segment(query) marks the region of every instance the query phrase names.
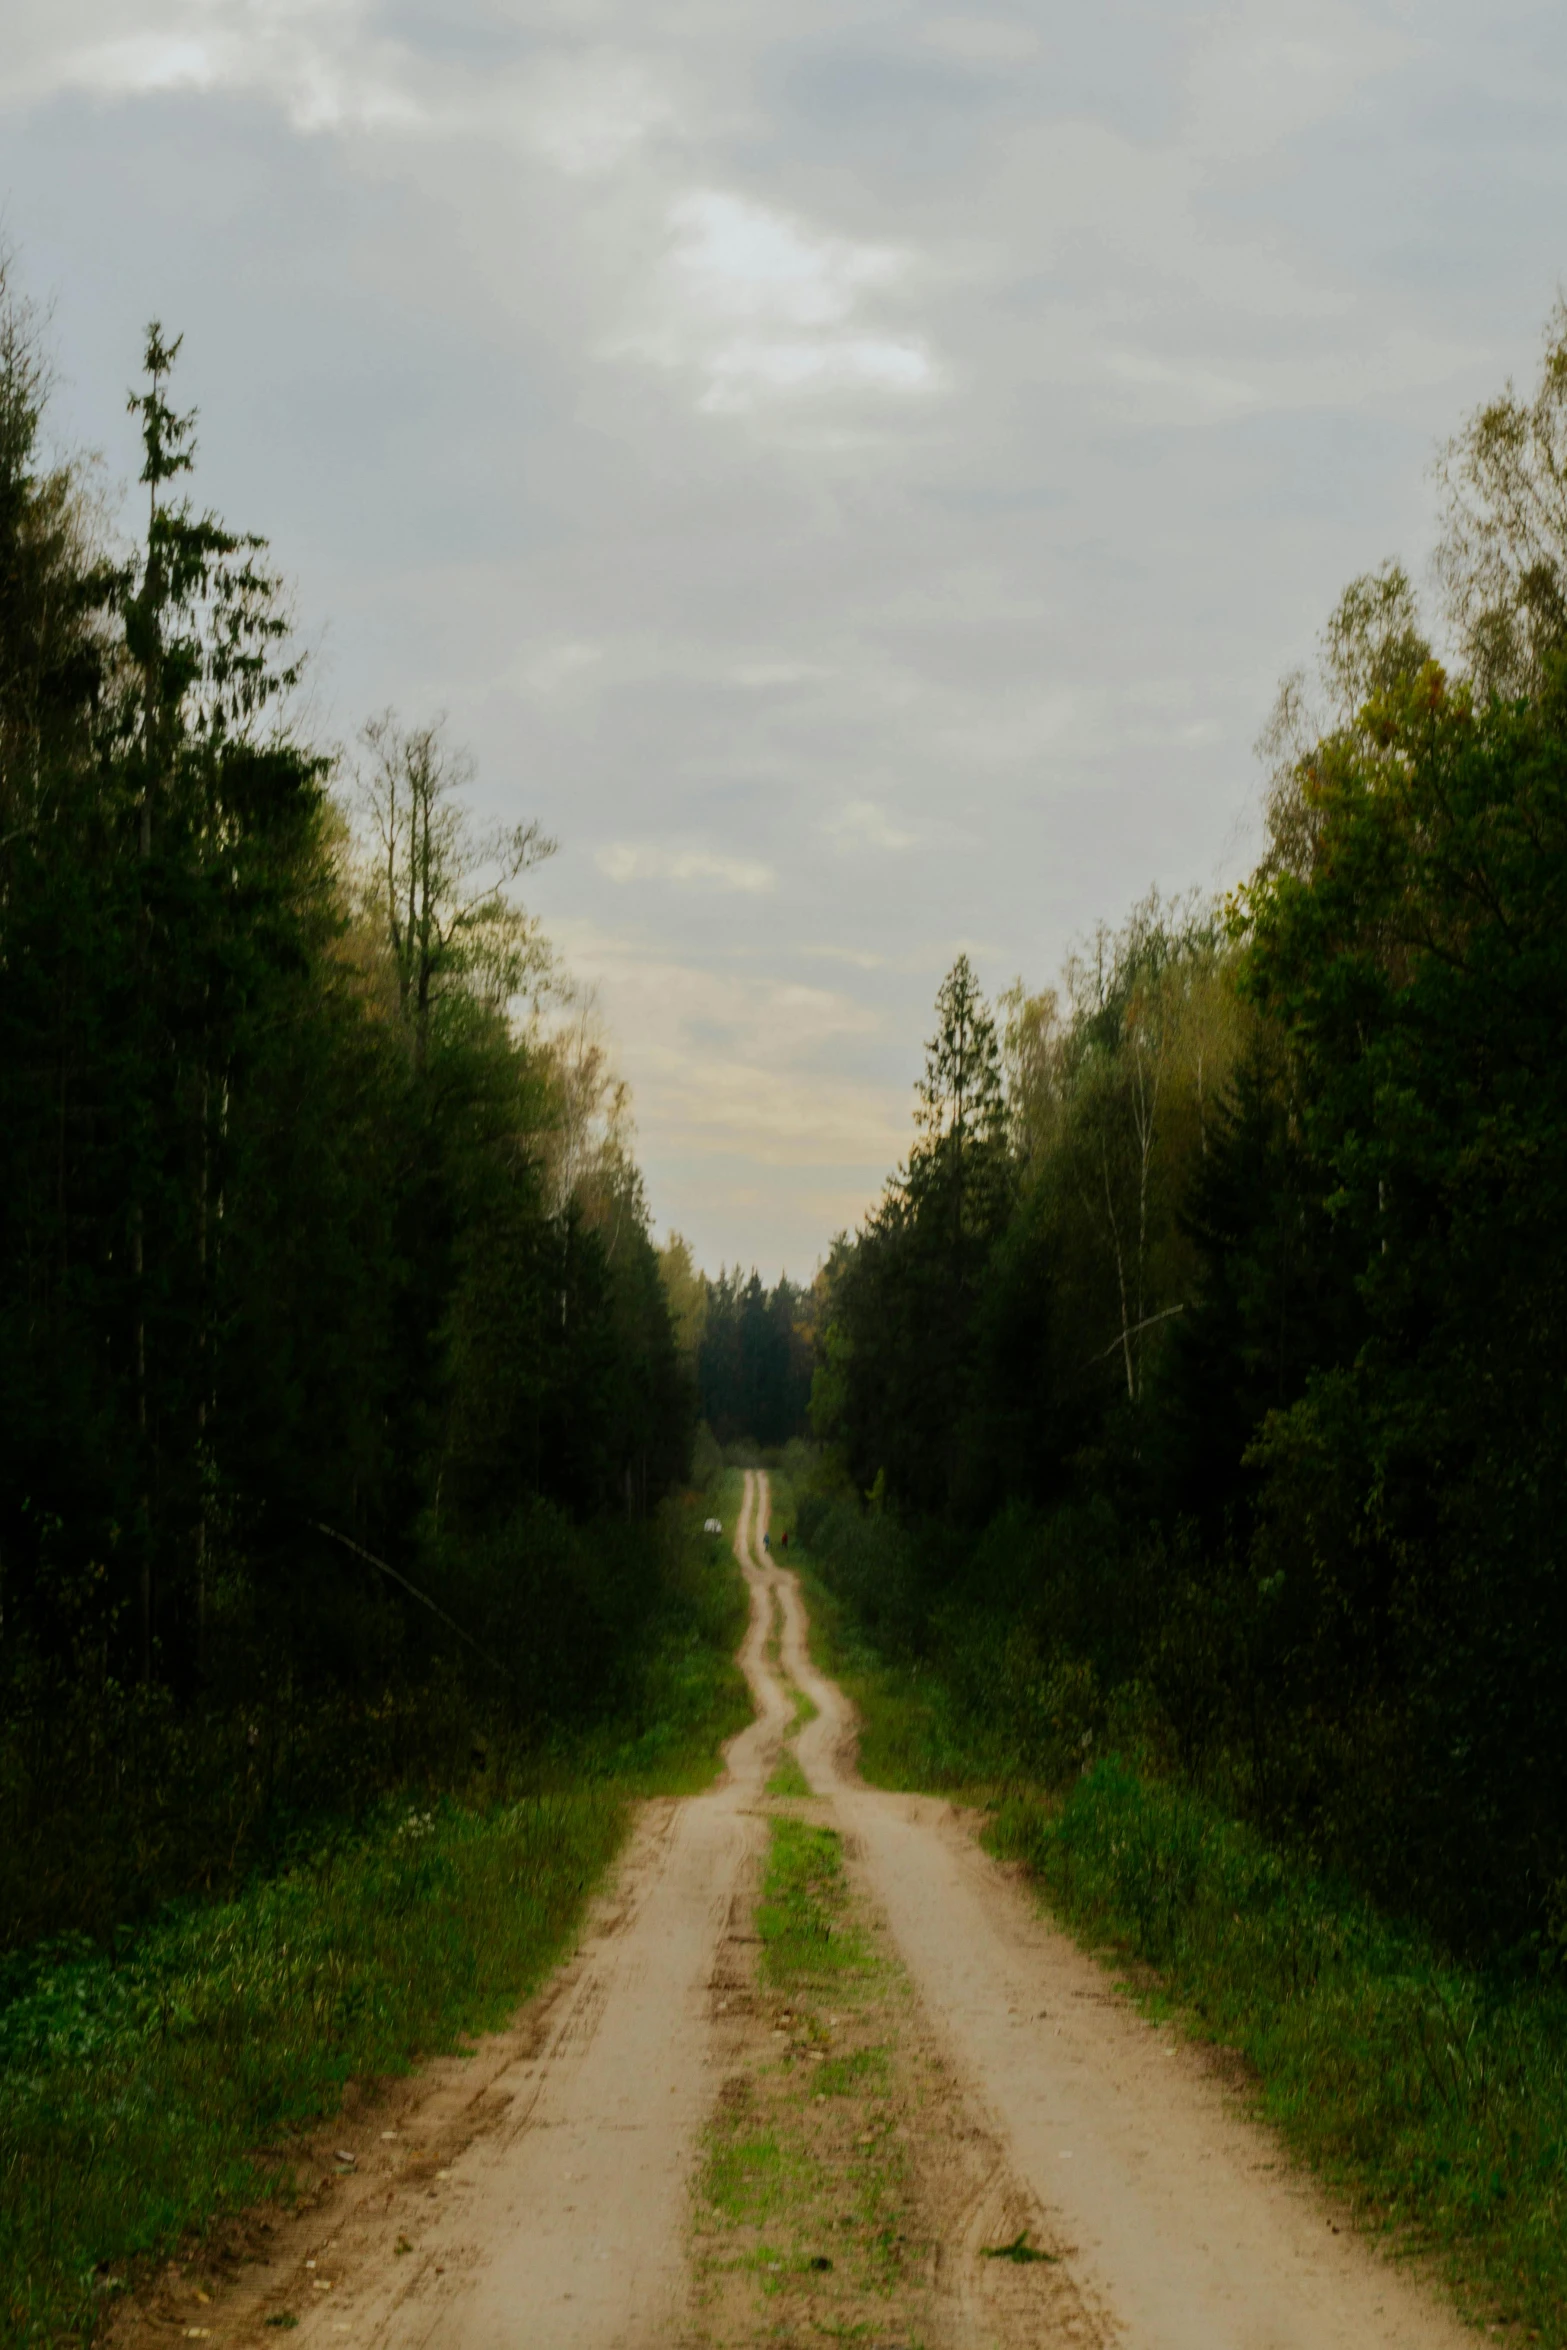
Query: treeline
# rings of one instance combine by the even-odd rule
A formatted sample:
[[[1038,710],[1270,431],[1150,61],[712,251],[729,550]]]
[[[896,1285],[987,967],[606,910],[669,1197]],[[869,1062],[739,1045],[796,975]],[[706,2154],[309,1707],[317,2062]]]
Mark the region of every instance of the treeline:
[[[492,1735],[531,1741],[630,1704],[659,1588],[641,1523],[687,1465],[694,1415],[624,1130],[623,1099],[516,891],[550,844],[532,827],[483,833],[463,805],[469,768],[438,728],[376,718],[349,760],[327,754],[302,731],[285,604],[263,539],[232,529],[186,497],[195,421],[172,403],[177,344],[150,330],[138,394],[144,500],[139,541],[123,548],[103,525],[87,472],[43,457],[46,363],[26,307],[0,289],[0,1938],[106,1921],[170,1889],[228,1876],[313,1808],[349,1809],[405,1775],[465,1768]]]
[[[738,1265],[711,1278],[694,1266],[687,1242],[672,1233],[659,1259],[676,1324],[678,1339],[695,1384],[702,1421],[718,1449],[778,1448],[807,1435],[813,1370],[816,1302],[814,1292],[782,1276],[769,1291],[754,1268],[744,1276]]]
[[[1266,850],[1252,878],[1221,907],[1148,901],[1075,957],[1059,994],[1012,993],[993,1013],[962,960],[942,986],[910,1157],[858,1234],[835,1247],[812,1411],[845,1473],[835,1499],[816,1497],[802,1525],[883,1643],[925,1657],[1004,1770],[1058,1778],[1111,1744],[1148,1753],[1466,1948],[1555,1964],[1567,1957],[1567,1381],[1567,560],[1567,312],[1556,315],[1539,390],[1491,402],[1448,447],[1439,579],[1449,652],[1439,661],[1407,576],[1393,564],[1351,586],[1325,629],[1317,677],[1288,680],[1264,744],[1271,764]]]

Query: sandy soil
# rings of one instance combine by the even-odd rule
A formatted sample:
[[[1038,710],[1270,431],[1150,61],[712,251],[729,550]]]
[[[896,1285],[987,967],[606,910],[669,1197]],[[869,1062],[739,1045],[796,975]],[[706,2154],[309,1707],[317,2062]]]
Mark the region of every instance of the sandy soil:
[[[648,1806],[571,1962],[505,2033],[425,2071],[324,2134],[319,2187],[295,2216],[238,2223],[121,2319],[115,2350],[190,2336],[262,2349],[292,2314],[304,2350],[638,2350],[839,2339],[946,2350],[1087,2344],[1146,2350],[1453,2350],[1474,2338],[1421,2285],[1358,2238],[1244,2111],[1197,2048],[1142,2020],[1104,1972],[1041,1916],[1022,1885],[978,1850],[972,1819],[937,1801],[868,1791],[854,1775],[852,1710],[811,1662],[797,1583],[761,1551],[767,1480],[749,1475],[735,1544],[753,1599],[742,1657],[758,1718],[729,1748],[726,1778],[706,1795]],[[757,1978],[753,1914],[769,1815],[795,1812],[842,1834],[856,1919],[886,1958],[856,2003],[781,2014]],[[817,2261],[718,2260],[702,2169],[738,2105],[797,2133],[817,2197],[798,2226],[846,2230]],[[880,2068],[862,2106],[809,2094],[808,2065],[863,2052]],[[794,1742],[811,1796],[768,1797],[765,1786],[796,1718],[787,1677],[819,1708]],[[854,2214],[874,2209],[877,2266],[855,2265]],[[1046,2257],[1020,2266],[982,2256],[1022,2232]]]

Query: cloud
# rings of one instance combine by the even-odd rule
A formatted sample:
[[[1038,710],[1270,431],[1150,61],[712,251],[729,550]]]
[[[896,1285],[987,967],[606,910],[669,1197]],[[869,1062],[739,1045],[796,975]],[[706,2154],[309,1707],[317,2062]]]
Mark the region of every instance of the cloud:
[[[652,1165],[678,1160],[699,1187],[715,1163],[774,1189],[765,1171],[776,1171],[792,1185],[799,1170],[823,1170],[858,1179],[840,1189],[835,1221],[850,1221],[874,1195],[886,1170],[907,1146],[907,1098],[902,1089],[871,1081],[841,1059],[874,1044],[881,1026],[878,1016],[844,990],[783,981],[733,960],[720,970],[638,949],[625,938],[595,927],[565,925],[560,937],[574,968],[592,976],[617,1040],[637,1069],[636,1108],[640,1146]]]
[[[869,800],[857,799],[847,803],[824,822],[822,829],[842,847],[862,846],[897,852],[915,847],[920,837],[919,833],[894,822],[880,805]]]
[[[700,849],[672,849],[649,843],[616,842],[599,849],[595,860],[600,871],[616,883],[655,880],[690,886],[704,886],[727,892],[765,894],[775,887],[774,869],[758,860],[731,856]]]
[[[734,683],[747,690],[761,691],[817,682],[834,674],[829,666],[821,663],[778,658],[746,661],[736,664],[729,673]]]
[[[0,98],[34,102],[71,89],[122,102],[174,92],[256,91],[277,103],[295,129],[307,133],[414,127],[427,118],[417,61],[403,44],[377,35],[366,0],[273,0],[264,9],[238,0],[155,0],[153,5],[117,9],[89,0],[58,0],[58,5],[22,11],[15,27],[8,23],[7,51],[0,69]]]
[[[600,50],[582,56],[566,55],[544,62],[529,78],[523,114],[532,145],[549,161],[570,177],[599,178],[624,166],[654,135],[675,128],[677,117],[671,97],[640,60],[613,50]]]
[[[939,391],[943,375],[924,336],[878,324],[865,315],[879,297],[890,297],[910,276],[911,257],[899,248],[859,241],[812,227],[792,214],[720,188],[697,188],[674,198],[667,212],[668,244],[648,297],[648,317],[621,340],[622,351],[668,368],[693,372],[702,383],[699,404],[707,413],[747,411],[768,402],[849,393],[901,400]]]
[[[604,659],[603,648],[593,643],[567,640],[530,650],[513,665],[511,675],[521,690],[534,697],[550,700],[570,691],[598,670]]]
[[[1038,56],[1043,43],[1037,27],[1001,17],[976,16],[945,16],[930,21],[919,29],[918,38],[924,48],[968,66],[1003,66],[1025,62]]]

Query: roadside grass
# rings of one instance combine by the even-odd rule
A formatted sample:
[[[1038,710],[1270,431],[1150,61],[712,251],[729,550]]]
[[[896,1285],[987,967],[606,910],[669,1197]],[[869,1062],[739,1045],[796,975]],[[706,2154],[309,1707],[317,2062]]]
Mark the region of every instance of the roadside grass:
[[[347,2082],[368,2084],[502,2024],[568,1948],[590,1895],[623,1839],[634,1797],[700,1789],[720,1769],[719,1745],[750,1719],[750,1703],[733,1654],[746,1614],[745,1590],[726,1541],[699,1532],[709,1501],[690,1497],[665,1635],[650,1653],[635,1733],[605,1731],[536,1761],[531,1787],[404,1796],[352,1832],[320,1832],[314,1852],[220,1905],[181,1905],[107,1955],[81,1936],[12,1957],[0,1979],[0,2341],[88,2340],[140,2265],[198,2237],[223,2211],[294,2194],[302,2133],[339,2109]]]
[[[1010,1786],[980,1727],[964,1723],[935,1670],[887,1663],[865,1638],[848,1605],[791,1546],[811,1606],[813,1654],[850,1694],[861,1716],[860,1770],[872,1785],[964,1797],[990,1811],[989,1849],[1024,1865],[1051,1905],[1090,1949],[1126,1970],[1142,2006],[1238,2053],[1261,2110],[1364,2223],[1402,2252],[1430,2256],[1471,2318],[1567,2350],[1567,1985],[1559,1972],[1492,1978],[1452,1963],[1425,1938],[1315,1875],[1304,1857],[1276,1849],[1193,1791],[1108,1756],[1062,1790]]]
[[[867,1640],[849,1605],[824,1578],[820,1565],[799,1544],[795,1534],[797,1500],[783,1474],[773,1475],[775,1523],[781,1514],[792,1533],[788,1562],[797,1572],[807,1605],[812,1661],[844,1690],[859,1714],[858,1769],[868,1785],[901,1791],[939,1793],[981,1804],[989,1801],[1005,1772],[1000,1754],[977,1750],[973,1727],[955,1722],[950,1700],[938,1677],[915,1662],[888,1660]]]
[[[1190,1792],[1140,1776],[1112,1758],[1099,1763],[1060,1801],[1018,1795],[1000,1805],[988,1839],[994,1851],[1025,1863],[1051,1901],[1085,1940],[1105,1942],[1157,1972],[1144,2004],[1184,2014],[1201,2035],[1238,2050],[1256,2081],[1262,2110],[1367,2223],[1438,2259],[1472,2316],[1567,2345],[1567,1988],[1533,1979],[1507,1986],[1446,1962],[1426,1940],[1319,1880]]]
[[[626,1799],[604,1785],[531,1799],[483,1817],[449,1804],[429,1807],[220,1907],[192,1910],[147,1931],[119,1963],[71,1946],[44,1955],[32,1987],[0,2012],[0,2315],[12,2340],[90,2332],[137,2257],[162,2254],[223,2210],[293,2192],[292,2137],[339,2106],[345,2082],[394,2072],[502,2022],[565,1946],[591,1888],[623,1837]]]
[[[691,1795],[709,1787],[723,1770],[721,1747],[752,1720],[752,1704],[736,1655],[749,1617],[749,1597],[731,1546],[743,1479],[738,1471],[724,1471],[704,1494],[685,1497],[681,1550],[670,1595],[679,1612],[652,1647],[643,1669],[638,1708],[647,1726],[628,1739],[613,1726],[565,1748],[558,1758],[531,1766],[535,1783],[579,1784],[587,1777],[607,1777],[636,1798]],[[700,1530],[707,1515],[720,1516],[724,1531],[711,1537]]]

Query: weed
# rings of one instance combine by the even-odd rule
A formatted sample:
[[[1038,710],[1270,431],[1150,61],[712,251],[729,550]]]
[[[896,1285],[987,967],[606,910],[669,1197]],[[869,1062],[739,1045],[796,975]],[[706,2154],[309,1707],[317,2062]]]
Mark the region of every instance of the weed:
[[[983,2248],[983,2258],[1009,2261],[1014,2264],[1055,2263],[1061,2257],[1030,2246],[1027,2240],[1028,2232],[1025,2228],[1007,2244]]]
[[[815,2071],[813,2086],[816,2094],[824,2097],[874,2095],[885,2094],[890,2082],[890,2060],[887,2048],[871,2046],[858,2049],[840,2057],[828,2057]]]
[[[813,2165],[800,2146],[785,2147],[772,2131],[764,2131],[753,2135],[721,2137],[711,2150],[703,2179],[703,2190],[709,2205],[731,2225],[764,2226],[813,2185]]]

